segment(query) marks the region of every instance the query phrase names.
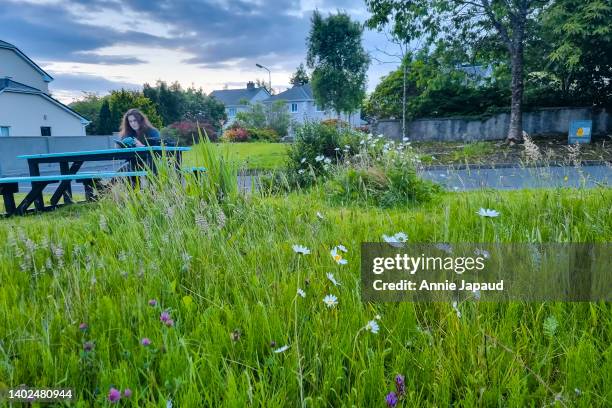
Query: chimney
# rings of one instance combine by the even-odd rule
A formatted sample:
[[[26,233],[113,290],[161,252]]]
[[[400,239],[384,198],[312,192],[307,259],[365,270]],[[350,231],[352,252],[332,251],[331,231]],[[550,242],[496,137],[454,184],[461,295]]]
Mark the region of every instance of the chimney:
[[[250,90],[255,88],[255,83],[251,81],[250,81],[248,82],[247,83],[247,89]]]

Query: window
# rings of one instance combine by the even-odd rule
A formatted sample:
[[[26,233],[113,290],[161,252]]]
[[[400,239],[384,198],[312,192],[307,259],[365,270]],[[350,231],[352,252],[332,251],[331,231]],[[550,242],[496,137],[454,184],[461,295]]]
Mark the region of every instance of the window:
[[[291,103],[291,112],[294,113],[298,112],[298,104],[296,103]]]
[[[236,108],[230,107],[232,108],[228,108],[228,115],[231,116],[235,116],[236,114]]]
[[[315,108],[316,112],[323,112],[324,110],[323,108],[316,104],[315,103]]]
[[[43,127],[45,126],[41,127],[41,136],[51,136],[51,127]]]
[[[0,126],[0,137],[6,137],[10,136],[10,127],[8,126]]]

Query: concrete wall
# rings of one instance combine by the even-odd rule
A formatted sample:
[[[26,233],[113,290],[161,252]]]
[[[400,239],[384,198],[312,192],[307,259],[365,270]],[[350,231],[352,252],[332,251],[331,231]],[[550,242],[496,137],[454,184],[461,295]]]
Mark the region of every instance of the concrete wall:
[[[43,92],[48,93],[48,83],[44,81],[42,74],[38,71],[29,63],[19,56],[15,51],[8,49],[0,48],[0,77],[12,77],[12,80],[16,81],[43,91]]]
[[[18,155],[93,150],[115,148],[114,139],[117,137],[109,136],[87,136],[79,137],[69,136],[39,137],[0,137],[0,176],[19,175],[29,175],[27,160],[21,159],[16,159]],[[41,166],[41,172],[59,172],[59,165],[55,164],[46,164]],[[102,161],[94,164],[89,164],[88,167],[96,167],[104,164]]]
[[[41,136],[41,127],[46,126],[51,127],[52,136],[58,135],[67,136],[85,136],[85,128],[78,117],[49,100],[44,95],[17,93],[4,91],[0,95],[0,126],[10,126],[10,136]]]
[[[411,140],[420,141],[434,140],[441,141],[468,141],[491,140],[502,140],[506,138],[510,120],[510,113],[503,113],[491,117],[485,120],[472,120],[459,118],[419,119],[406,123],[407,135]],[[595,111],[590,108],[544,108],[539,110],[523,113],[523,128],[528,134],[533,135],[567,134],[571,120],[593,120],[593,133],[598,135],[612,133],[612,114],[605,111]],[[380,120],[372,126],[372,134],[382,134],[393,139],[401,139],[401,120]]]

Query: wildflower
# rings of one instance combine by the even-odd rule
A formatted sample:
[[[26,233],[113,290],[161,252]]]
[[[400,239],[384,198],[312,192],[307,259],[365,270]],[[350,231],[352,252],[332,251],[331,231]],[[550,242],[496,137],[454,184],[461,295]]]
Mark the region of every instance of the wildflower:
[[[494,217],[498,217],[500,213],[498,211],[490,209],[480,208],[478,212],[476,213],[482,217],[488,217],[492,218]]]
[[[319,155],[315,157],[315,161],[318,162],[323,161],[325,158],[325,156],[321,155]]]
[[[332,162],[330,158],[325,158],[324,161],[325,164],[331,164],[331,162]]]
[[[93,350],[95,346],[93,342],[88,341],[83,344],[83,349],[85,352],[89,352],[93,351]]]
[[[409,140],[409,138],[407,137],[403,137],[402,140],[404,142],[408,142]]]
[[[482,249],[477,249],[474,251],[475,255],[483,257],[483,258],[487,259],[490,257],[490,253],[486,250]]]
[[[405,242],[407,241],[408,237],[404,232],[399,232],[391,236],[383,235],[382,237],[384,241],[395,247],[402,247]]]
[[[270,347],[272,347],[272,348],[276,347],[277,344],[276,343],[273,339],[270,343]]]
[[[79,330],[84,331],[85,331],[89,328],[88,327],[87,323],[84,323],[84,322],[79,325]]]
[[[323,220],[324,218],[324,217],[320,212],[316,212],[316,216],[320,219]]]
[[[334,247],[330,252],[331,255],[337,264],[344,265],[348,263],[338,252],[339,247]]]
[[[392,408],[396,406],[398,402],[398,398],[396,393],[394,392],[390,392],[385,398],[387,406]]]
[[[297,245],[293,245],[293,249],[296,253],[304,255],[309,254],[311,253],[310,249],[307,248],[307,247],[299,245],[295,244]]]
[[[303,298],[307,297],[306,296],[306,295],[305,291],[300,288],[297,289],[297,294]]]
[[[302,174],[306,172],[305,171],[304,169],[299,169],[298,172],[298,174]]]
[[[302,158],[300,162],[301,164],[302,162],[302,164],[306,162],[306,158]]]
[[[149,346],[151,344],[151,340],[150,339],[145,337],[146,338],[142,338],[141,343],[144,346]]]
[[[340,250],[341,250],[341,251],[346,253],[348,252],[347,248],[343,245],[339,245],[335,247]]]
[[[333,295],[329,294],[331,295],[326,295],[323,300],[323,301],[328,308],[332,308],[336,306],[338,303],[337,297]]]
[[[230,338],[235,342],[239,341],[241,336],[241,331],[238,329],[234,329],[230,334]]]
[[[444,243],[439,243],[434,246],[438,249],[449,254],[452,254],[453,250],[452,246],[450,244]]]
[[[166,403],[166,408],[173,408],[172,400],[170,399],[168,399]]]
[[[400,396],[405,394],[405,378],[402,374],[397,374],[395,378],[395,382],[397,393]]]
[[[340,284],[335,278],[333,274],[334,273],[327,273],[326,275],[329,281],[330,281],[336,286],[340,286]]]
[[[378,323],[374,320],[372,320],[368,322],[365,327],[365,330],[372,332],[373,334],[377,334],[379,331],[379,327]]]
[[[282,353],[289,349],[289,345],[285,345],[279,348],[274,350],[274,353]]]
[[[457,317],[460,318],[462,317],[462,315],[458,307],[458,305],[457,301],[453,301],[452,303],[452,307],[456,313]]]
[[[112,388],[109,390],[108,397],[109,402],[114,403],[118,402],[120,400],[121,396],[121,392],[118,390],[114,388]]]
[[[157,304],[157,300],[155,299],[151,299],[148,301],[148,305],[152,307],[156,306]]]
[[[175,324],[174,323],[173,319],[170,318],[170,316],[169,312],[165,311],[161,313],[160,317],[160,321],[162,321],[166,326],[171,327]]]
[[[132,392],[131,389],[127,388],[126,388],[123,393],[123,394],[125,398],[129,398],[132,396]]]
[[[380,320],[381,318],[382,317],[378,314],[376,315],[375,316],[375,320]]]
[[[201,214],[196,214],[195,217],[195,223],[200,230],[205,233],[209,230],[209,225],[207,220],[206,217]]]
[[[341,149],[338,147],[337,147],[333,150],[338,151]]]
[[[217,213],[217,228],[222,230],[226,223],[226,216],[223,210],[219,209]]]

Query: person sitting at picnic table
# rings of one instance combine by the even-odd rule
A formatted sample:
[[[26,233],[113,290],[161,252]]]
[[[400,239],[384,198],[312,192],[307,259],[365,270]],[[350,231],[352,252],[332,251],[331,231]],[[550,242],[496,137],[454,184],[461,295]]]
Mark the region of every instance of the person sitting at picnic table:
[[[130,137],[135,147],[143,147],[152,144],[148,141],[152,139],[160,140],[160,133],[150,122],[146,115],[139,110],[134,108],[127,111],[123,117],[120,130],[121,141],[128,141]]]

